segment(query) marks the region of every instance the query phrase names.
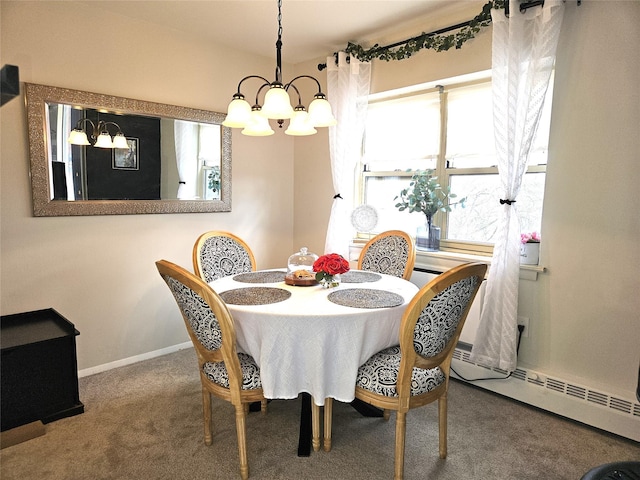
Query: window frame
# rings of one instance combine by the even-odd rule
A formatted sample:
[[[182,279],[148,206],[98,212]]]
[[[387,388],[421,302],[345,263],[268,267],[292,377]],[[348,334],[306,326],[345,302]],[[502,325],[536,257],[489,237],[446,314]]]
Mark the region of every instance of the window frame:
[[[452,175],[481,175],[488,174],[495,175],[499,174],[497,165],[480,167],[449,167],[446,157],[447,121],[447,95],[451,90],[491,82],[491,71],[485,71],[398,90],[369,95],[369,103],[377,103],[438,92],[440,97],[440,110],[441,122],[439,151],[435,159],[434,173],[443,187],[449,186]],[[452,240],[448,239],[448,212],[438,212],[433,218],[433,223],[441,228],[442,234],[440,245],[440,251],[490,256],[493,252],[493,243],[487,242]],[[365,204],[365,193],[367,178],[376,177],[405,177],[409,178],[413,175],[413,171],[401,170],[371,170],[370,165],[366,163],[365,140],[363,135],[362,147],[355,180],[356,206]],[[529,173],[545,173],[546,179],[547,164],[528,165],[525,175]],[[354,241],[359,243],[368,240],[373,232],[357,232]],[[409,233],[415,236],[415,231]]]

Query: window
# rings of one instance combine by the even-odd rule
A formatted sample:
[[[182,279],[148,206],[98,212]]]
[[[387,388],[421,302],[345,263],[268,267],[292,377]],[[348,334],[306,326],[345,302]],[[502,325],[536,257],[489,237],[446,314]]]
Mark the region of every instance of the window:
[[[395,197],[409,184],[413,170],[433,169],[442,187],[449,188],[459,198],[466,197],[465,208],[456,205],[449,213],[439,212],[433,220],[442,230],[441,249],[485,253],[490,253],[496,236],[500,187],[494,149],[491,80],[487,75],[481,79],[461,78],[442,82],[412,93],[393,96],[393,92],[383,95],[372,96],[369,103],[357,189],[360,203],[374,206],[378,212],[377,232],[358,232],[370,234],[392,229],[399,229],[412,233],[425,222],[425,217],[416,213],[398,212]],[[541,120],[530,155],[529,164],[518,199],[522,231],[540,231],[551,107],[552,84],[548,92]]]
[[[200,198],[207,200],[220,199],[221,179],[221,172],[220,168],[221,162],[221,132],[220,125],[206,124],[198,124],[198,163],[200,166]]]

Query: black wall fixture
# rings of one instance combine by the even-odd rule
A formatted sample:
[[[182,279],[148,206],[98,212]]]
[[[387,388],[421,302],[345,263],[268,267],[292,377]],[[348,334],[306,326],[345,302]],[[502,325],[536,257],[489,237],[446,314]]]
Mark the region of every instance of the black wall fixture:
[[[16,66],[7,64],[3,66],[0,72],[0,107],[20,94],[19,81],[19,68]]]

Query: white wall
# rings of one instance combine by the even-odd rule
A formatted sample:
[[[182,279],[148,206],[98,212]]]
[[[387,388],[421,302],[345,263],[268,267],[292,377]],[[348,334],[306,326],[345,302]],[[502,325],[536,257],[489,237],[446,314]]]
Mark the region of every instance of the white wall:
[[[579,8],[574,1],[567,1],[563,30],[558,48],[549,160],[543,217],[541,262],[548,270],[535,281],[520,280],[519,314],[530,318],[528,337],[522,339],[518,365],[572,381],[635,401],[640,354],[640,250],[637,245],[640,234],[640,101],[639,97],[640,59],[636,50],[640,42],[640,1],[597,1],[585,0]],[[374,61],[372,69],[372,90],[376,92],[491,68],[491,34],[490,29],[460,49],[442,53],[424,51],[407,60],[396,62]],[[296,205],[294,245],[305,244],[317,252],[322,252],[332,193],[328,154],[319,142],[307,149],[296,143],[295,160],[296,197],[313,195],[314,202]],[[438,20],[407,33],[404,38],[448,24]],[[472,18],[477,12],[471,11],[469,15],[448,19],[451,24]],[[324,58],[304,66],[310,71]]]
[[[188,337],[173,298],[155,270],[154,262],[162,257],[191,269],[191,249],[199,233],[212,229],[228,230],[244,238],[254,250],[259,269],[282,266],[293,251],[293,140],[283,135],[254,139],[233,133],[232,211],[228,213],[37,218],[32,215],[27,134],[24,98],[15,98],[1,108],[1,263],[0,308],[3,315],[52,307],[74,323],[80,334],[77,340],[79,369],[86,369],[187,342]],[[1,25],[1,63],[19,66],[21,82],[29,82],[224,112],[239,80],[249,72],[271,76],[274,61],[222,48],[143,23],[97,11],[94,7],[66,2],[1,1],[0,5]]]

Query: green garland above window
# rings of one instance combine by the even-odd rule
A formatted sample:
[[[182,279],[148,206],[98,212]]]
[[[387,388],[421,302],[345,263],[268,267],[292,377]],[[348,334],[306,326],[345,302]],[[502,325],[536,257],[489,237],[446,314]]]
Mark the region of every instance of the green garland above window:
[[[453,47],[460,49],[465,42],[475,37],[477,33],[491,24],[491,9],[505,9],[505,0],[491,0],[483,6],[481,13],[468,22],[444,29],[438,32],[424,33],[411,39],[388,46],[382,47],[377,44],[368,50],[357,44],[348,43],[345,52],[363,62],[369,62],[374,59],[384,60],[385,61],[406,59],[423,49],[431,49],[439,52],[446,51]],[[460,28],[458,32],[449,34],[442,33]]]

